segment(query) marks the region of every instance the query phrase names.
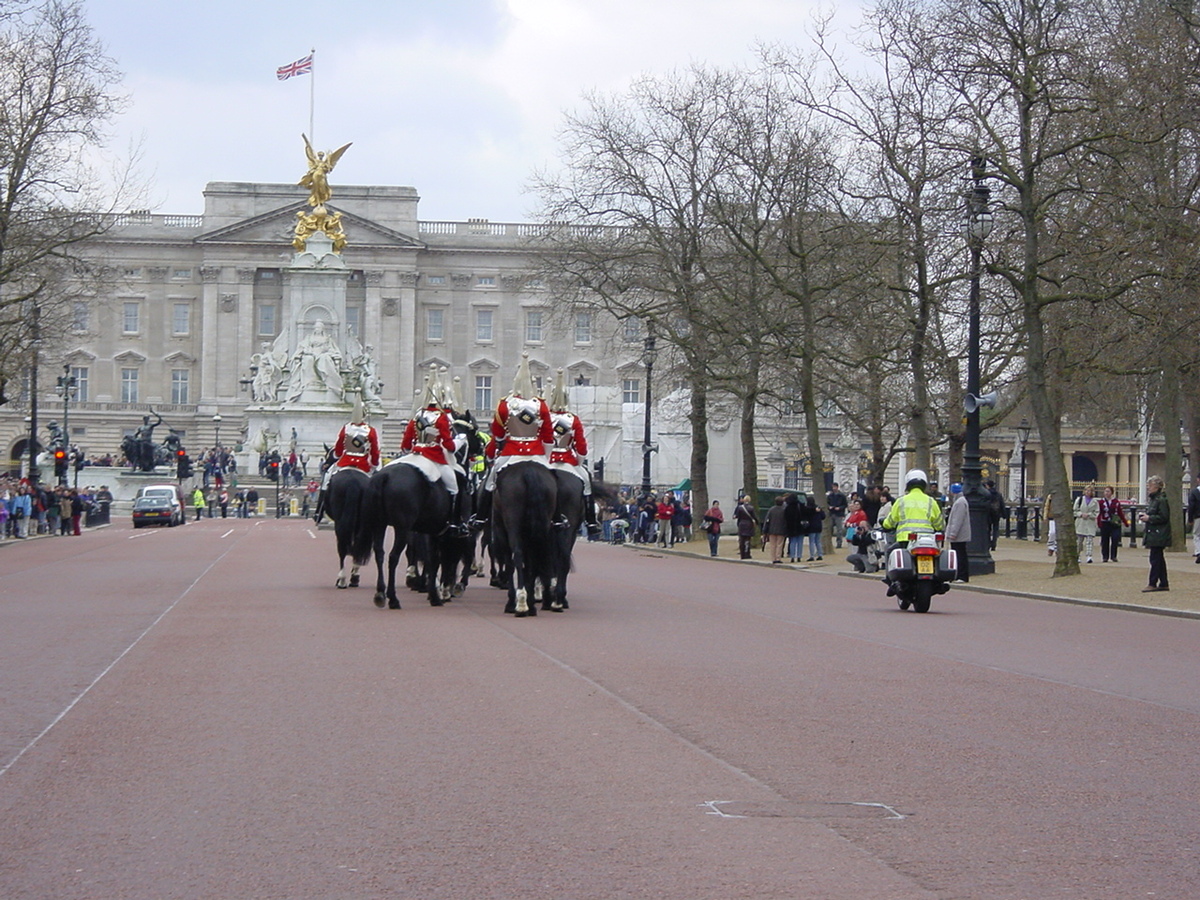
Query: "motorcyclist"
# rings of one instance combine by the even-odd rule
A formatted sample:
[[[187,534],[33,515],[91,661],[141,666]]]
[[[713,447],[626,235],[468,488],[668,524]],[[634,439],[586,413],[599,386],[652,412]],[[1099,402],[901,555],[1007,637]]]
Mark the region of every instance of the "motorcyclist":
[[[922,469],[912,469],[905,476],[905,494],[895,501],[880,526],[883,530],[895,534],[896,540],[888,547],[888,556],[895,547],[907,547],[910,534],[935,534],[943,531],[945,522],[940,504],[927,493],[928,477]],[[884,581],[889,585],[888,596],[894,596],[898,587],[885,575]]]

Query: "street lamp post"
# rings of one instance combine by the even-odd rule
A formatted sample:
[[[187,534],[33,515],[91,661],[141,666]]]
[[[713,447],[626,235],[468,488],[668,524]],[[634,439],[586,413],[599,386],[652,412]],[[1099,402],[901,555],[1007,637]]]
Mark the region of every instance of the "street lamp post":
[[[218,413],[213,416],[212,419],[214,426],[215,435],[214,442],[215,448],[219,455],[220,449],[220,428],[222,420],[222,416]]]
[[[980,445],[980,334],[980,291],[982,246],[992,229],[993,221],[989,208],[990,189],[984,183],[986,160],[980,156],[971,160],[972,185],[967,197],[967,240],[970,252],[970,274],[967,393],[972,401],[966,414],[966,436],[963,467],[963,484],[970,511],[971,537],[968,548],[970,574],[990,574],[995,572],[995,564],[990,554],[989,494],[982,484]]]
[[[1029,439],[1031,428],[1027,420],[1023,418],[1017,429],[1020,449],[1020,494],[1017,515],[1017,539],[1026,540],[1028,536],[1028,510],[1026,506],[1026,445]]]
[[[651,426],[652,380],[653,366],[657,355],[656,346],[656,339],[652,327],[644,342],[645,374],[646,379],[645,394],[644,429],[642,452],[643,452],[642,496],[649,495],[651,488],[651,454],[657,450],[657,445],[651,444]]]
[[[73,466],[75,462],[72,452],[69,423],[69,403],[76,395],[76,378],[71,373],[70,363],[63,365],[63,374],[57,377],[55,391],[63,400],[63,439],[65,443],[63,450],[67,452],[68,464]],[[65,471],[59,478],[59,484],[65,486],[68,481]]]

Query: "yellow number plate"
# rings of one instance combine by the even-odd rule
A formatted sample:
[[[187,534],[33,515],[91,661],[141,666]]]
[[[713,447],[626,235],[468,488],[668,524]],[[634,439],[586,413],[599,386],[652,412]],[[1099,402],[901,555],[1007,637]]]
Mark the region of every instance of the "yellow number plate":
[[[934,557],[930,556],[921,556],[917,558],[917,572],[922,575],[934,573]]]

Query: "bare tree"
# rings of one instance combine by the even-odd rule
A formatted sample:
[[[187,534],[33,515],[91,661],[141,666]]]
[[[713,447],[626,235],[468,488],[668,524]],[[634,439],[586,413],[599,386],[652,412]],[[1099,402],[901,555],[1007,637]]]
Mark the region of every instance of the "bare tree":
[[[81,244],[103,232],[110,223],[105,211],[114,209],[125,183],[105,192],[103,181],[84,159],[88,151],[104,145],[104,127],[122,104],[114,91],[120,76],[87,24],[81,0],[49,0],[13,11],[0,22],[0,389],[18,371],[35,335],[34,323],[40,320],[43,334],[51,338],[65,328],[64,283],[88,264],[77,251]],[[39,307],[40,316],[30,314],[31,303]]]

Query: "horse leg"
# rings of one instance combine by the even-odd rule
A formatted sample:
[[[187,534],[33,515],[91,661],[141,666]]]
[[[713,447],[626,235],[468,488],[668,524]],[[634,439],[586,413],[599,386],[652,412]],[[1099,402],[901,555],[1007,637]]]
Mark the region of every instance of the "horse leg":
[[[384,539],[387,528],[383,528],[373,541],[373,550],[377,571],[377,581],[376,590],[373,598],[375,605],[379,608],[383,608],[386,601],[385,584],[383,571]]]
[[[339,572],[334,585],[339,589],[344,589],[347,587],[346,564],[346,556],[340,556],[339,563]]]
[[[400,609],[401,606],[395,591],[395,580],[396,570],[406,542],[403,535],[397,532],[392,549],[388,557],[388,577],[386,594],[389,609]]]
[[[351,568],[349,582],[349,587],[358,587],[360,584],[360,567],[356,562]]]

